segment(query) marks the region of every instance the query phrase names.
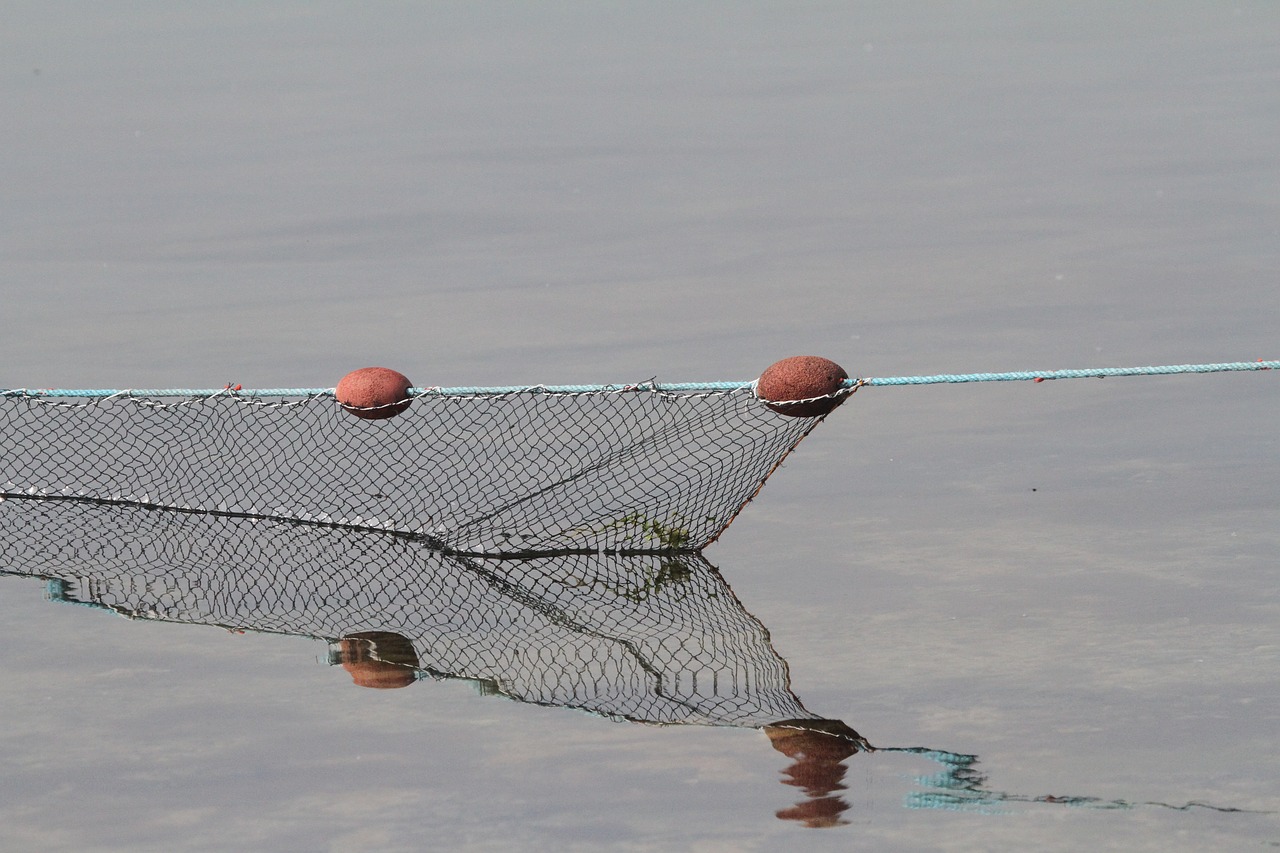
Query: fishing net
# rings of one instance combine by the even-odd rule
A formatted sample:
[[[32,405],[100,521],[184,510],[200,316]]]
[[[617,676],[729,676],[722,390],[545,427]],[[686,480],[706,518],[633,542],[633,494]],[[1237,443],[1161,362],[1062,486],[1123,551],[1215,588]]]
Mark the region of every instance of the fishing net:
[[[47,578],[52,598],[108,609],[129,617],[322,638],[332,644],[335,662],[353,664],[353,656],[404,664],[419,677],[470,679],[486,692],[536,704],[575,708],[610,717],[648,723],[762,726],[781,721],[817,720],[790,691],[788,667],[772,648],[767,630],[745,610],[716,569],[697,553],[636,555],[576,554],[515,559],[470,557],[433,550],[419,538],[382,531],[344,529],[277,520],[181,512],[73,499],[8,498],[0,501],[0,572]]]
[[[680,394],[647,383],[623,388],[568,394],[537,388],[501,393],[441,393],[419,390],[407,412],[380,421],[354,417],[325,392],[277,399],[229,391],[160,398],[121,393],[84,399],[21,391],[0,392],[0,432],[4,437],[0,486],[8,494],[88,498],[196,511],[229,513],[407,532],[424,537],[436,548],[475,554],[698,550],[719,535],[780,462],[822,418],[782,415],[757,399],[750,387]]]

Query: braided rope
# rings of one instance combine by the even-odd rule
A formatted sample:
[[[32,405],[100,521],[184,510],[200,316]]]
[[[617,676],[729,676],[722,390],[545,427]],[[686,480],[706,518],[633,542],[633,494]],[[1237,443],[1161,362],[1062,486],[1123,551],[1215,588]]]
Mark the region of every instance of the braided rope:
[[[1125,376],[1268,370],[1280,367],[1280,361],[1259,361],[1253,362],[1242,362],[1132,367],[1124,367],[993,373],[947,374],[895,377],[881,377],[849,381],[856,385],[883,386],[1006,381],[1041,381],[1061,379],[1098,378]]]
[[[1254,371],[1280,369],[1280,361],[1259,360],[1252,362],[1240,362],[985,373],[946,374],[848,379],[845,383],[845,389],[866,386],[895,386],[984,382],[1028,381],[1149,375]],[[754,386],[754,380],[707,382],[661,383],[651,380],[634,384],[428,387],[410,388],[410,397],[455,397],[504,396],[518,394],[548,394],[561,395],[615,393],[621,394],[639,391],[679,394],[721,393]],[[0,396],[52,398],[169,397],[193,397],[206,398],[220,395],[255,398],[334,396],[334,388],[301,388],[241,389],[238,385],[215,389],[0,389]]]

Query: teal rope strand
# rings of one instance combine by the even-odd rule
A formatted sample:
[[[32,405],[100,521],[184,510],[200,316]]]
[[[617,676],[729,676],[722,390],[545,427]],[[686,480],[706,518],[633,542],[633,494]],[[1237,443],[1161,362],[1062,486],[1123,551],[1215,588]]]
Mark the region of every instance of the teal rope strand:
[[[867,386],[892,386],[984,382],[1026,381],[1147,375],[1249,371],[1280,369],[1280,360],[1223,363],[991,373],[948,374],[850,379],[844,382],[845,389]],[[718,382],[660,383],[652,381],[623,385],[556,385],[477,387],[430,387],[409,389],[410,396],[496,396],[525,393],[564,394],[621,393],[631,391],[651,391],[684,394],[729,392],[752,387],[754,380]],[[69,398],[103,398],[114,397],[161,398],[172,397],[204,398],[221,395],[243,398],[271,398],[333,396],[335,388],[319,388],[237,389],[134,389],[130,390],[0,389],[0,397]]]
[[[1249,362],[1083,369],[997,373],[945,374],[923,376],[883,377],[847,381],[846,386],[866,385],[882,386],[1011,381],[1041,381],[1061,379],[1092,378],[1144,375],[1158,375],[1266,370],[1280,368],[1280,361],[1257,361]]]
[[[438,396],[499,396],[515,394],[575,394],[620,393],[631,391],[651,391],[673,393],[713,393],[750,388],[753,380],[733,382],[656,383],[651,381],[624,385],[532,385],[484,387],[474,386],[450,387],[415,387],[408,390],[409,397]],[[121,397],[146,398],[206,398],[216,396],[230,396],[240,398],[261,398],[334,396],[335,388],[240,389],[220,388],[216,389],[0,389],[0,397],[65,398],[98,398]]]

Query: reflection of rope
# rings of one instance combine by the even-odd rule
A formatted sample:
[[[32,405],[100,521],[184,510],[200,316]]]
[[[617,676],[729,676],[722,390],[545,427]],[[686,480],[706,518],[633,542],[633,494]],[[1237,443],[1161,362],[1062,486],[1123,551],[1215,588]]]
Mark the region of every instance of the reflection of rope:
[[[1086,796],[1052,795],[1032,796],[993,791],[986,788],[987,776],[976,769],[977,756],[919,747],[913,748],[875,748],[871,751],[913,754],[931,759],[941,766],[941,773],[920,777],[915,781],[926,790],[909,793],[905,804],[907,808],[994,814],[1009,811],[1005,806],[1014,803],[1043,804],[1106,810],[1125,810],[1143,807],[1155,807],[1179,811],[1204,810],[1226,813],[1272,814],[1268,811],[1214,805],[1198,801],[1175,804],[1153,801],[1137,801]]]

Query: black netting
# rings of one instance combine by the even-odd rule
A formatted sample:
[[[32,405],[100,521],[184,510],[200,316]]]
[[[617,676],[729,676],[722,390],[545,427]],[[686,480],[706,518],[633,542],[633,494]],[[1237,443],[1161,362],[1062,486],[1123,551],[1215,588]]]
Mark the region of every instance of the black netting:
[[[338,651],[353,638],[367,638],[366,655],[408,665],[418,674],[473,679],[486,690],[531,703],[569,707],[641,722],[760,726],[779,721],[815,719],[790,691],[787,666],[771,647],[766,629],[744,609],[717,570],[696,553],[635,555],[577,554],[519,559],[478,558],[442,553],[415,537],[385,532],[107,504],[77,499],[8,498],[0,501],[0,572],[48,578],[53,598],[103,607],[131,617],[311,636],[330,640]]]
[[[791,448],[820,420],[783,416],[757,400],[750,389],[679,395],[642,386],[632,390],[567,394],[534,390],[500,395],[421,395],[405,413],[385,420],[360,419],[341,409],[330,394],[273,401],[227,393],[188,398],[143,399],[118,395],[79,402],[10,392],[0,398],[0,430],[4,437],[0,486],[5,492],[50,496],[79,496],[167,507],[258,515],[403,531],[427,536],[439,547],[469,553],[533,553],[571,550],[650,551],[699,549],[717,536]]]

